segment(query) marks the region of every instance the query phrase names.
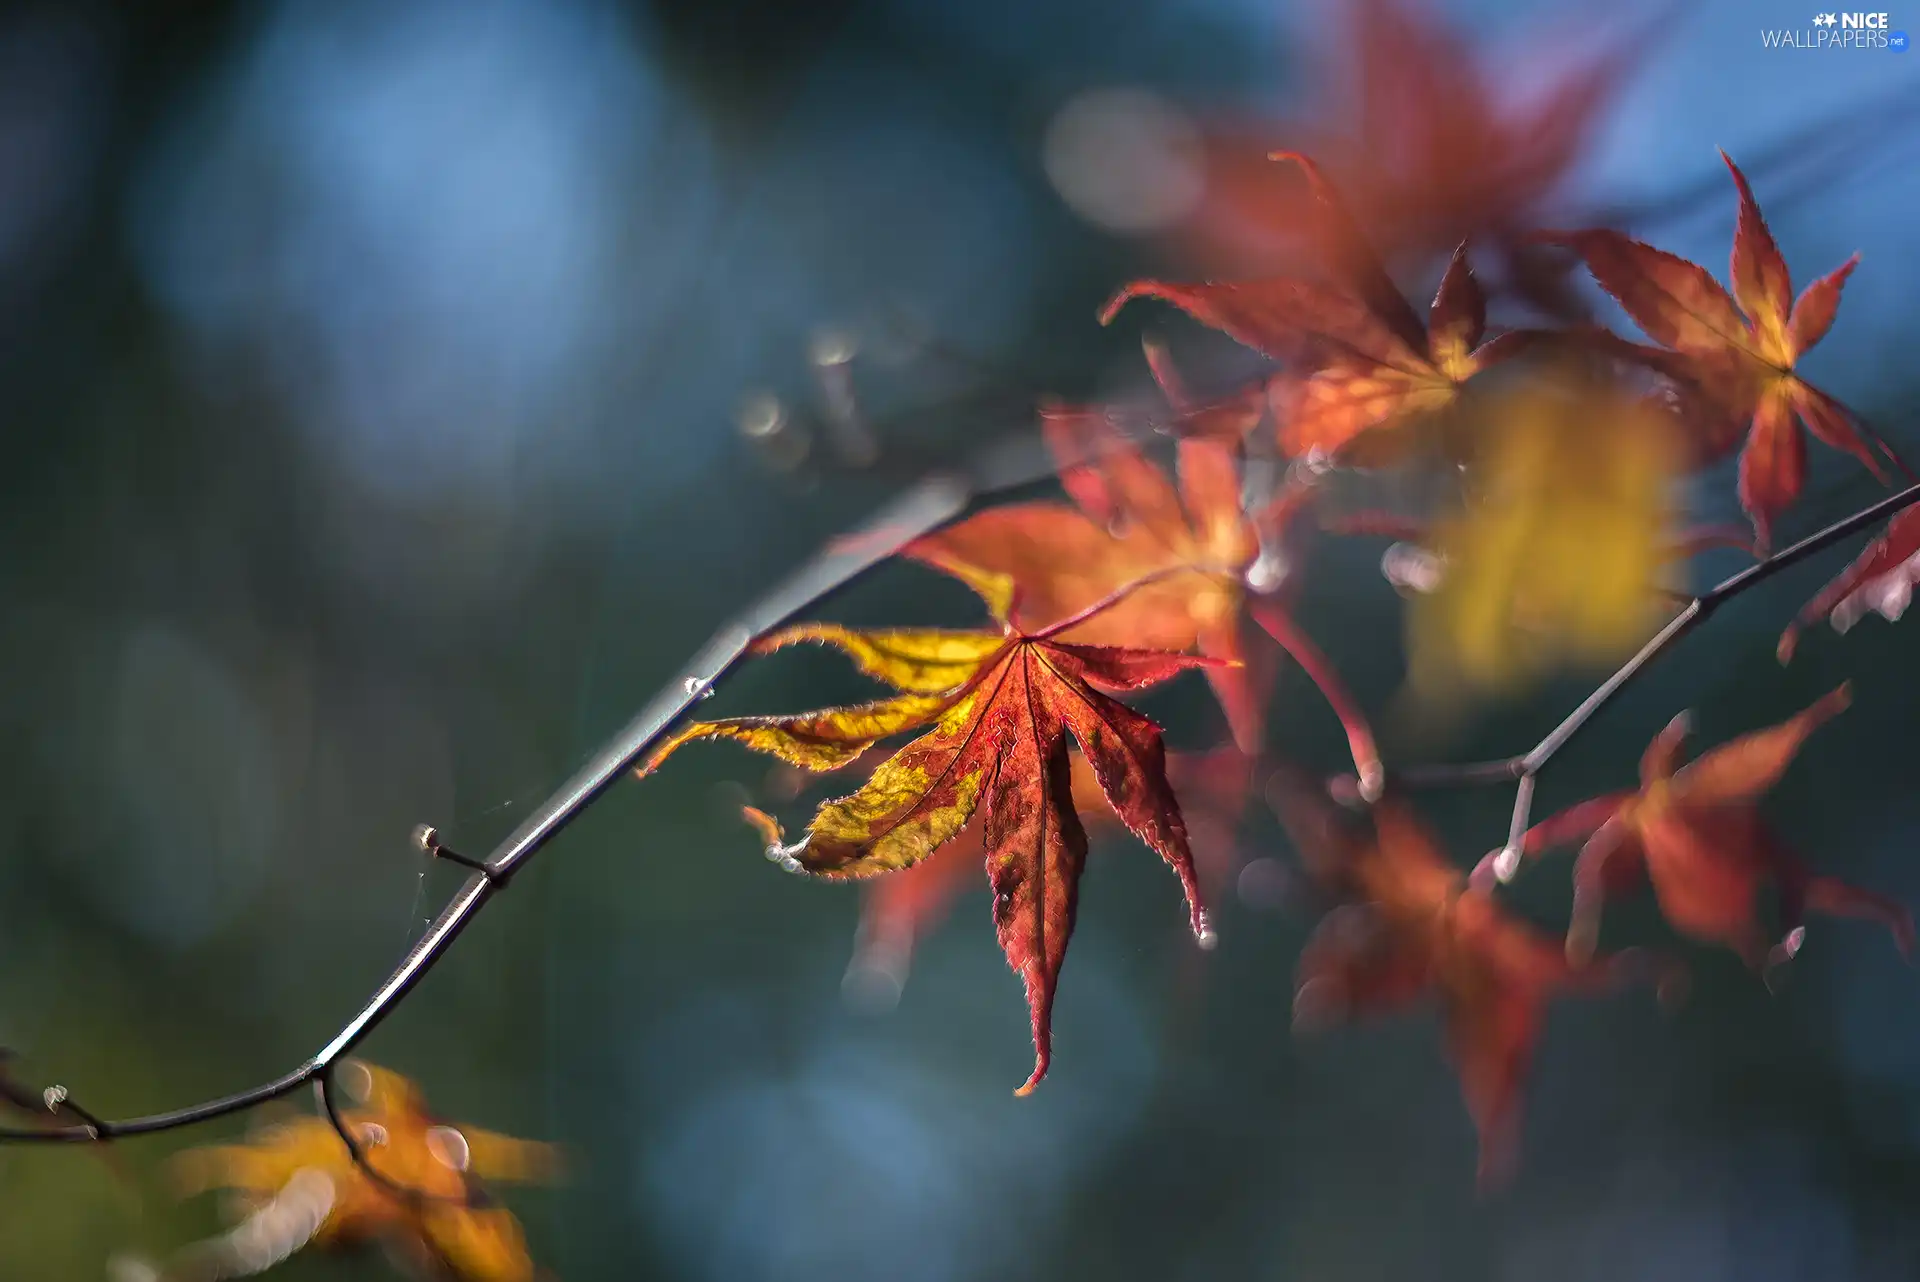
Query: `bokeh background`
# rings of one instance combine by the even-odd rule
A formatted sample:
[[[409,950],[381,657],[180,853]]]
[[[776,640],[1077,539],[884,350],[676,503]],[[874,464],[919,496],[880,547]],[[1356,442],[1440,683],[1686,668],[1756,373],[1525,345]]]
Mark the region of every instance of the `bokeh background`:
[[[211,2],[8,6],[0,45],[0,1042],[110,1116],[169,1107],[266,1079],[308,1056],[377,983],[458,881],[406,843],[422,820],[470,853],[486,850],[757,592],[923,466],[1024,426],[1037,391],[1080,396],[1140,382],[1139,329],[1196,337],[1154,308],[1104,331],[1092,313],[1121,280],[1170,268],[1140,194],[1061,142],[1060,112],[1089,90],[1147,91],[1170,111],[1286,111],[1309,96],[1336,23],[1327,9],[1262,0],[696,1]],[[1270,820],[1249,820],[1246,857],[1279,860],[1221,906],[1219,952],[1195,954],[1166,871],[1128,842],[1096,849],[1060,997],[1055,1073],[1032,1099],[1011,1098],[1031,1055],[1019,989],[992,942],[982,885],[923,946],[895,1009],[842,998],[858,893],[779,874],[734,816],[765,763],[716,746],[612,793],[519,877],[365,1052],[419,1079],[444,1114],[568,1146],[571,1182],[510,1197],[541,1261],[564,1279],[891,1282],[1036,1279],[1837,1280],[1920,1276],[1920,980],[1872,928],[1818,922],[1788,988],[1772,996],[1725,955],[1697,952],[1692,1002],[1668,1016],[1643,994],[1555,1007],[1536,1071],[1520,1179],[1501,1195],[1475,1195],[1472,1135],[1429,1016],[1294,1040],[1289,975],[1313,905],[1282,890],[1289,854]],[[1649,238],[1723,271],[1734,202],[1713,147],[1745,160],[1800,279],[1863,251],[1838,327],[1807,368],[1912,451],[1914,118],[1889,98],[1920,75],[1912,55],[1763,50],[1761,26],[1806,26],[1797,0],[1710,0],[1665,11],[1565,196],[1570,207],[1643,207]],[[1842,639],[1822,630],[1783,675],[1771,655],[1783,619],[1854,551],[1851,544],[1735,604],[1605,714],[1546,777],[1542,808],[1625,782],[1645,738],[1686,705],[1709,741],[1773,720],[1850,674],[1862,697],[1793,770],[1767,810],[1818,865],[1920,902],[1920,692],[1905,631],[1873,619]],[[126,1178],[82,1152],[0,1149],[0,1278],[98,1279],[115,1252],[162,1254],[218,1226],[210,1203],[174,1204],[153,1168],[174,1147],[237,1132],[233,1124],[125,1145]],[[1375,709],[1400,683],[1399,602],[1370,543],[1328,544],[1309,570],[1304,617]],[[1525,93],[1591,40],[1591,5],[1477,0],[1444,10],[1509,90]],[[881,460],[865,471],[836,464],[830,433],[783,470],[736,425],[756,394],[819,420],[818,358],[848,355]],[[970,622],[970,597],[917,569],[886,568],[833,605],[848,620]],[[739,674],[712,710],[804,707],[862,689],[829,660],[800,655]],[[1571,682],[1481,717],[1448,751],[1487,756],[1529,743],[1579,697]],[[1338,728],[1294,672],[1275,697],[1276,743],[1333,765]],[[1430,811],[1466,861],[1500,841],[1506,794],[1436,796]],[[1823,454],[1790,536],[1872,498],[1872,483]],[[1153,702],[1182,747],[1220,734],[1198,682]],[[296,1258],[288,1280],[381,1276],[382,1263]],[[1517,896],[1550,921],[1565,881],[1540,873]],[[1657,934],[1644,906],[1617,917],[1621,939]],[[1717,473],[1702,512],[1729,515],[1730,477]]]

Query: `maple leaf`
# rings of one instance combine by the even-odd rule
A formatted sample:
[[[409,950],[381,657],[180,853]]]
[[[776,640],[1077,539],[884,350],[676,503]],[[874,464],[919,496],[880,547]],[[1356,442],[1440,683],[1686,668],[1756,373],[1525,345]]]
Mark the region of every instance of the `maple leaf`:
[[[1423,324],[1395,285],[1339,197],[1311,160],[1296,153],[1275,153],[1301,166],[1322,214],[1325,244],[1340,285],[1291,278],[1188,284],[1146,279],[1127,284],[1101,311],[1104,324],[1133,298],[1157,297],[1253,349],[1295,368],[1268,384],[1281,447],[1288,455],[1322,454],[1337,462],[1370,467],[1399,459],[1423,439],[1407,430],[1432,423],[1457,403],[1462,385],[1481,371],[1520,352],[1538,335],[1519,330],[1485,341],[1486,303],[1462,244],[1454,253]]]
[[[1578,253],[1599,285],[1619,303],[1638,327],[1674,356],[1660,367],[1682,378],[1715,415],[1744,427],[1739,473],[1739,501],[1753,523],[1759,552],[1768,551],[1773,522],[1801,495],[1807,470],[1803,427],[1827,445],[1852,453],[1881,481],[1887,479],[1874,450],[1894,459],[1890,449],[1859,426],[1845,407],[1796,373],[1797,360],[1825,336],[1833,324],[1844,283],[1858,262],[1857,254],[1794,297],[1788,270],[1741,170],[1721,151],[1738,192],[1739,210],[1730,263],[1731,295],[1703,267],[1607,228],[1544,235],[1542,239]],[[1704,430],[1718,432],[1710,414]]]
[[[1725,944],[1756,970],[1792,958],[1802,945],[1806,911],[1871,919],[1887,925],[1904,957],[1911,954],[1914,930],[1911,914],[1896,902],[1829,877],[1814,875],[1764,824],[1755,809],[1760,798],[1779,778],[1816,728],[1849,706],[1850,687],[1844,684],[1790,719],[1726,743],[1683,766],[1688,715],[1681,713],[1654,739],[1641,759],[1639,790],[1593,798],[1539,823],[1523,836],[1518,855],[1533,858],[1552,848],[1584,839],[1574,870],[1574,908],[1565,948],[1576,963],[1591,955],[1597,939],[1603,902],[1650,880],[1664,918],[1680,933],[1705,942]],[[1768,881],[1779,887],[1779,934],[1769,937],[1757,920],[1757,892]],[[1475,872],[1481,882],[1512,872],[1496,851]]]
[[[1296,973],[1295,1026],[1304,1030],[1335,1021],[1405,1010],[1431,995],[1443,1011],[1445,1046],[1480,1138],[1479,1177],[1484,1188],[1508,1174],[1516,1155],[1523,1093],[1549,998],[1561,992],[1595,993],[1646,973],[1644,957],[1624,952],[1586,970],[1573,967],[1554,940],[1504,911],[1491,896],[1471,890],[1466,875],[1447,859],[1431,833],[1406,804],[1390,793],[1371,809],[1371,831],[1361,830],[1328,799],[1326,790],[1293,770],[1282,770],[1271,785],[1270,798],[1309,872],[1325,888],[1346,902],[1321,921],[1302,953]]]
[[[1481,426],[1482,454],[1467,475],[1472,493],[1461,510],[1437,523],[1429,536],[1431,548],[1448,570],[1408,613],[1410,683],[1423,697],[1453,700],[1466,693],[1507,690],[1563,665],[1614,663],[1643,641],[1659,617],[1658,569],[1671,555],[1672,480],[1678,469],[1676,442],[1666,420],[1607,387],[1543,379],[1498,394]]]
[[[190,1149],[173,1159],[173,1176],[186,1196],[221,1188],[235,1193],[247,1218],[241,1228],[190,1253],[199,1267],[254,1272],[309,1244],[328,1251],[380,1245],[424,1278],[466,1282],[531,1282],[537,1275],[518,1222],[505,1208],[489,1204],[482,1181],[551,1181],[560,1169],[554,1148],[466,1126],[445,1124],[428,1113],[419,1090],[403,1077],[369,1064],[349,1064],[340,1077],[360,1099],[342,1115],[375,1170],[396,1188],[380,1182],[354,1161],[334,1127],[321,1117],[301,1117],[255,1128],[246,1143]]]
[[[1060,635],[1116,606],[1154,580],[1143,580],[1039,631],[1024,631],[1005,619],[1001,631],[919,630],[858,631],[831,624],[800,624],[764,635],[751,649],[761,655],[804,641],[834,646],[900,694],[870,703],[786,716],[744,717],[693,723],[662,742],[635,772],[645,777],[685,742],[724,737],[809,770],[846,766],[882,738],[915,731],[920,735],[882,763],[855,793],[821,805],[800,841],[787,845],[776,821],[753,809],[746,812],[767,838],[769,857],[792,869],[835,878],[858,878],[912,868],[961,833],[979,809],[984,811],[982,838],[998,936],[1009,963],[1025,983],[1036,1055],[1033,1072],[1017,1093],[1028,1094],[1045,1076],[1051,1056],[1050,1013],[1075,915],[1088,838],[1072,799],[1068,735],[1088,758],[1101,793],[1122,823],[1173,868],[1186,894],[1192,928],[1204,947],[1213,943],[1183,819],[1167,775],[1163,739],[1156,723],[1111,696],[1159,684],[1185,670],[1219,664],[1219,659],[1146,648],[1068,643]]]
[[[1341,6],[1340,46],[1325,63],[1336,69],[1316,119],[1300,130],[1352,197],[1355,209],[1390,258],[1414,261],[1471,239],[1499,246],[1518,274],[1534,267],[1519,236],[1580,159],[1635,58],[1645,55],[1645,40],[1623,39],[1564,72],[1528,103],[1503,102],[1498,83],[1463,40],[1423,6],[1391,0],[1353,0]],[[1208,258],[1234,270],[1261,270],[1295,257],[1310,210],[1302,209],[1297,189],[1259,161],[1272,149],[1270,124],[1225,122],[1206,131],[1207,197],[1178,233]]]
[[[1882,536],[1869,545],[1854,562],[1808,603],[1781,636],[1776,653],[1783,664],[1791,660],[1801,629],[1827,616],[1836,630],[1844,633],[1869,612],[1877,612],[1890,621],[1898,621],[1910,603],[1914,584],[1920,581],[1920,508],[1910,507],[1893,516]]]
[[[935,926],[986,855],[977,829],[968,829],[932,855],[903,872],[875,879],[865,893],[854,955],[848,967],[847,982],[857,990],[895,997],[906,979],[916,941]],[[1214,900],[1235,869],[1238,854],[1235,832],[1251,779],[1252,758],[1229,746],[1200,754],[1171,752],[1167,758],[1167,774],[1187,825],[1199,883],[1208,901]],[[1084,816],[1090,834],[1119,822],[1107,805],[1096,776],[1084,753],[1071,753],[1070,792],[1074,809]]]

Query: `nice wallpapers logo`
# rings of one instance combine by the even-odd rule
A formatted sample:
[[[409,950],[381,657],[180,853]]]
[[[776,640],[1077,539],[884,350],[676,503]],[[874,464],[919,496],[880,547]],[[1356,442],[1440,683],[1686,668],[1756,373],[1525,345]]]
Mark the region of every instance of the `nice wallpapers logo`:
[[[1763,48],[1816,50],[1875,49],[1905,52],[1908,46],[1908,37],[1905,31],[1889,30],[1889,15],[1884,12],[1822,12],[1814,15],[1805,29],[1782,28],[1761,29]]]

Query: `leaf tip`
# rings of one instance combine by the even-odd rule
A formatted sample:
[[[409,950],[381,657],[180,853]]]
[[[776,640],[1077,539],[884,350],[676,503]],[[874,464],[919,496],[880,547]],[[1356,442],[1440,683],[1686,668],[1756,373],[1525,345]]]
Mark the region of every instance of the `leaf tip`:
[[[1816,706],[1819,719],[1824,720],[1848,709],[1853,701],[1852,682],[1848,680],[1843,682],[1821,699]]]
[[[1204,951],[1211,952],[1217,949],[1219,941],[1218,933],[1213,927],[1210,913],[1203,908],[1195,911],[1192,918],[1192,928],[1197,946]]]
[[[1371,760],[1361,764],[1357,782],[1357,792],[1360,799],[1368,805],[1380,800],[1385,791],[1385,775],[1384,768],[1378,760]]]
[[[1097,313],[1098,322],[1103,326],[1109,325],[1126,305],[1135,298],[1144,296],[1152,291],[1155,283],[1150,281],[1134,281],[1125,285],[1103,304]]]
[[[1796,624],[1785,629],[1776,644],[1776,659],[1780,665],[1785,666],[1790,664],[1797,648],[1799,630]]]

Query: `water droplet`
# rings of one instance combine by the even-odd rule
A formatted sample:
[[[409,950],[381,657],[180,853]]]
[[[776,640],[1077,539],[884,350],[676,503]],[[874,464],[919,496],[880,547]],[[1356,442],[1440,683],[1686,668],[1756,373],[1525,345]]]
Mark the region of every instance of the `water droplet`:
[[[1444,557],[1428,549],[1406,543],[1394,543],[1381,555],[1381,573],[1402,596],[1433,593],[1440,588],[1445,578],[1446,562]]]
[[[816,334],[812,341],[810,355],[814,364],[821,367],[844,365],[850,362],[858,352],[858,342],[852,334],[837,329],[823,329]]]
[[[1203,951],[1213,951],[1218,945],[1218,934],[1213,928],[1210,915],[1206,910],[1202,910],[1194,917],[1194,931],[1196,942]]]
[[[369,1102],[373,1093],[375,1084],[371,1069],[358,1060],[348,1060],[341,1063],[336,1071],[335,1080],[343,1091],[353,1102],[363,1104]]]
[[[1279,587],[1288,577],[1291,571],[1291,564],[1285,553],[1280,548],[1262,548],[1259,554],[1245,572],[1244,580],[1248,588],[1258,594],[1269,594]]]
[[[696,676],[688,676],[683,679],[682,685],[687,694],[696,696],[701,699],[711,698],[715,692],[709,679]]]
[[[1253,908],[1271,910],[1284,906],[1292,884],[1292,877],[1287,868],[1276,859],[1263,857],[1248,861],[1236,880],[1236,890],[1242,902]]]
[[[745,436],[755,439],[766,439],[777,435],[786,425],[787,417],[784,407],[778,398],[770,394],[757,394],[747,399],[740,407],[737,420],[739,429]]]
[[[1360,798],[1369,804],[1378,801],[1384,793],[1384,769],[1377,761],[1369,764],[1363,769],[1358,781],[1358,793]]]
[[[471,1163],[470,1145],[462,1132],[452,1126],[436,1126],[429,1129],[425,1138],[425,1144],[431,1156],[443,1165],[455,1171],[466,1171]]]
[[[1516,846],[1509,844],[1501,849],[1494,862],[1493,869],[1496,879],[1503,884],[1511,881],[1517,873],[1521,859],[1521,850]]]
[[[361,1131],[361,1142],[370,1147],[383,1147],[389,1143],[389,1134],[385,1127],[377,1123],[370,1123],[363,1124]]]

